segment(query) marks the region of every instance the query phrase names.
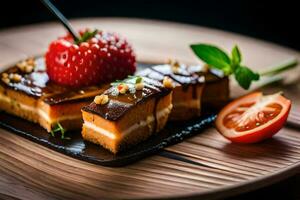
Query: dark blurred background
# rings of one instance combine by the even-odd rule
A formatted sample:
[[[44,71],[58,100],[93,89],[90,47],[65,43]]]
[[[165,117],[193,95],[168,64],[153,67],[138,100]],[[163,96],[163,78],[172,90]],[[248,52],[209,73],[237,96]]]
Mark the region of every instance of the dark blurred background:
[[[299,7],[295,1],[288,0],[282,1],[261,1],[239,0],[228,1],[216,0],[200,0],[196,1],[186,0],[177,1],[166,0],[162,1],[154,0],[140,0],[122,1],[116,0],[112,1],[90,0],[51,0],[68,18],[106,16],[130,17],[159,19],[187,23],[227,30],[271,41],[300,50],[300,44],[299,39],[300,33],[299,22],[300,16],[299,11]],[[35,23],[52,20],[55,20],[40,3],[39,0],[11,1],[1,1],[0,24],[0,29],[12,26]]]

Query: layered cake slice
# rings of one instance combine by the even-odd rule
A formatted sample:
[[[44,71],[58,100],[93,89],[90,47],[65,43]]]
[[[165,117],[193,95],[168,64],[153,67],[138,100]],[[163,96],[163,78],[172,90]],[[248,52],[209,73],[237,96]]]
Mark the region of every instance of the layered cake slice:
[[[153,134],[159,132],[165,125],[172,108],[172,90],[173,85],[171,80],[166,80],[163,84],[158,81],[144,77],[134,76],[123,81],[112,84],[112,87],[107,90],[102,94],[95,97],[94,101],[89,105],[82,108],[83,118],[84,122],[82,131],[82,135],[84,139],[100,145],[114,153],[117,153],[123,149],[138,143],[146,139]]]
[[[203,111],[208,112],[215,111],[220,109],[225,105],[228,103],[230,94],[229,85],[229,80],[228,76],[224,75],[224,72],[220,70],[216,69],[212,69],[210,68],[206,65],[195,65],[193,66],[189,66],[189,68],[188,69],[190,73],[197,73],[200,77],[202,74],[205,78],[205,86],[203,92],[202,98],[201,99],[202,103]]]
[[[94,96],[104,91],[108,86],[101,85],[99,86],[85,87],[76,89],[56,84],[49,80],[43,58],[37,59],[28,59],[19,63],[15,66],[13,66],[0,74],[0,110],[4,110],[6,112],[20,117],[33,122],[38,123],[49,132],[59,123],[61,125],[66,129],[81,129],[82,123],[81,108],[91,102]]]
[[[202,65],[188,66],[180,64],[177,62],[171,61],[169,64],[157,65],[138,72],[139,75],[144,76],[163,82],[165,76],[166,76],[173,80],[175,87],[173,91],[173,108],[170,116],[170,120],[187,120],[201,115],[201,106],[205,112],[218,109],[228,101],[229,95],[229,82],[228,77],[224,75],[221,71],[215,70],[211,70],[207,67]]]
[[[159,81],[163,83],[165,79],[164,77],[168,77],[170,79],[174,82],[173,98],[173,107],[172,112],[170,116],[170,120],[187,120],[195,117],[200,116],[201,110],[201,102],[202,92],[204,87],[204,83],[205,79],[203,75],[199,75],[193,72],[191,73],[185,65],[179,65],[177,62],[172,64],[159,65],[151,67],[139,72],[140,75],[148,77]]]

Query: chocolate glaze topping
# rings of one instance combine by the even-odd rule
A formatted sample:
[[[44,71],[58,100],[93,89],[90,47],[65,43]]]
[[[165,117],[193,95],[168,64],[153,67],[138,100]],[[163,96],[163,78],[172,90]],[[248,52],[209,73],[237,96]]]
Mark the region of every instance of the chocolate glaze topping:
[[[208,69],[207,67],[199,65],[192,66],[188,66],[188,67],[184,65],[174,66],[166,64],[164,65],[157,65],[146,69],[138,73],[140,75],[151,78],[160,81],[162,81],[166,75],[176,83],[175,86],[182,86],[182,91],[187,91],[190,86],[193,88],[193,98],[196,99],[197,97],[197,85],[200,84],[207,83],[211,83],[217,81],[218,81],[223,78],[224,78],[224,73],[223,75],[222,71],[212,69]]]
[[[51,105],[69,102],[79,101],[83,101],[92,100],[94,96],[104,91],[103,87],[108,89],[108,86],[97,87],[95,86],[76,89],[56,84],[49,80],[49,78],[46,72],[46,67],[43,58],[37,58],[35,61],[36,65],[33,72],[29,73],[22,72],[17,66],[11,67],[2,73],[16,73],[22,76],[21,81],[17,83],[11,82],[8,85],[0,80],[0,84],[5,88],[13,89],[21,92],[34,98],[42,99],[46,103]],[[102,88],[102,90],[99,89]]]
[[[125,113],[136,105],[143,102],[148,99],[153,98],[158,99],[169,94],[171,90],[164,87],[159,81],[144,77],[143,78],[144,87],[142,90],[138,90],[133,93],[128,92],[125,94],[120,94],[116,96],[112,94],[115,87],[112,87],[105,91],[104,94],[108,95],[109,99],[108,103],[104,105],[97,104],[93,102],[89,105],[82,108],[84,111],[99,115],[104,118],[113,121],[115,121],[122,117]]]
[[[225,78],[223,71],[216,69],[209,69],[206,67],[202,65],[193,65],[195,66],[190,66],[186,69],[191,73],[195,73],[199,75],[199,76],[201,75],[205,76],[205,82],[208,83],[218,81],[223,78]]]
[[[205,79],[203,75],[198,75],[198,74],[194,72],[190,72],[186,66],[182,65],[177,68],[175,72],[173,70],[171,66],[166,64],[167,65],[160,65],[154,66],[140,72],[139,73],[140,75],[155,79],[156,80],[162,81],[165,76],[167,76],[171,78],[175,83],[178,83],[175,85],[181,85],[185,87],[185,88],[190,85],[201,84],[203,84]]]

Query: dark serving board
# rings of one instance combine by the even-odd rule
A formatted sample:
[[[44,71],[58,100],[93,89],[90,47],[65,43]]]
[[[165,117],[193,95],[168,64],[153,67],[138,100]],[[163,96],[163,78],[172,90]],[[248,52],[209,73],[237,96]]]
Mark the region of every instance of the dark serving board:
[[[1,112],[0,115],[0,126],[14,133],[61,153],[81,160],[101,165],[114,167],[123,166],[143,158],[148,155],[150,155],[162,149],[167,146],[178,143],[186,138],[198,133],[203,129],[211,124],[214,120],[216,115],[213,114],[204,116],[203,117],[185,122],[175,123],[169,122],[163,130],[159,133],[154,135],[149,139],[139,144],[128,150],[115,155],[100,146],[83,140],[80,131],[69,131],[66,135],[70,139],[61,139],[59,135],[54,137],[37,124],[29,122],[23,119]]]
[[[66,137],[70,139],[61,139],[59,135],[53,136],[37,124],[28,121],[15,116],[10,115],[4,112],[0,112],[0,126],[21,136],[61,153],[89,162],[101,165],[114,167],[126,165],[158,151],[169,145],[177,143],[184,140],[184,138],[191,136],[198,133],[203,129],[213,122],[215,118],[215,114],[206,115],[200,118],[185,122],[175,123],[169,122],[163,130],[159,133],[154,135],[149,139],[125,151],[115,155],[98,145],[83,140],[80,130],[76,131],[70,131],[66,133]],[[138,63],[138,70],[142,70],[154,64],[149,63]]]

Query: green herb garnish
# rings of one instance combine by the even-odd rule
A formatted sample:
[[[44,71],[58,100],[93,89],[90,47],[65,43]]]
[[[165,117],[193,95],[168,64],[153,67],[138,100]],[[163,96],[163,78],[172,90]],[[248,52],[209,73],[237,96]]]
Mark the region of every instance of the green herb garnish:
[[[248,89],[253,81],[258,81],[260,78],[260,76],[268,76],[277,74],[289,69],[296,67],[298,63],[295,59],[292,60],[287,63],[280,65],[267,72],[259,73],[253,71],[249,68],[241,64],[242,60],[242,56],[238,46],[234,46],[230,56],[224,51],[217,47],[213,45],[207,44],[192,44],[190,47],[196,55],[210,67],[223,71],[225,75],[229,75],[233,74],[236,80],[243,89]]]
[[[81,44],[79,43],[85,42],[94,37],[99,31],[97,29],[93,31],[86,30],[88,31],[85,31],[81,37],[76,41],[74,42],[77,44]]]
[[[66,131],[58,121],[54,128],[50,131],[51,136],[54,137],[55,137],[55,133],[60,132],[61,136],[61,139],[70,139],[66,137],[65,138],[65,133]]]
[[[136,85],[137,83],[141,83],[142,81],[142,77],[141,76],[137,76],[135,81]]]
[[[144,80],[143,79],[141,76],[129,75],[128,76],[126,79],[120,80],[116,80],[116,81],[111,83],[111,86],[117,86],[121,84],[133,84],[140,83]]]

